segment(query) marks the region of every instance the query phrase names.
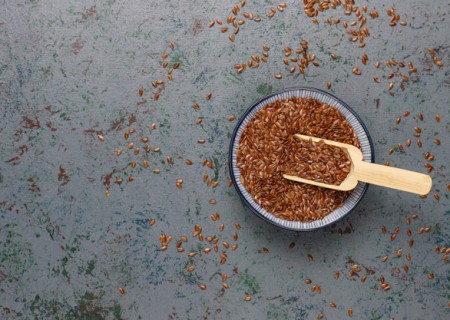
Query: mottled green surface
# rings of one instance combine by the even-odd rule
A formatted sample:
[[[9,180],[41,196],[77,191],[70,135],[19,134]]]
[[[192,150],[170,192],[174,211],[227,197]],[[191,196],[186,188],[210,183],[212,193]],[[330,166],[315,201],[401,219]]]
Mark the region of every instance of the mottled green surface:
[[[227,1],[124,1],[0,0],[0,285],[0,318],[10,319],[315,319],[321,311],[327,319],[347,319],[347,308],[353,308],[353,319],[449,319],[450,275],[448,264],[434,251],[435,245],[450,247],[449,162],[450,99],[449,8],[447,1],[356,1],[380,12],[380,19],[367,19],[371,34],[364,49],[349,41],[342,25],[326,25],[328,15],[351,23],[341,9],[320,14],[318,27],[303,14],[303,1],[287,1],[287,9],[270,20],[265,15],[278,2],[249,0],[244,10],[260,15],[264,21],[243,24],[233,44],[217,25],[208,29],[210,19],[226,20],[234,3]],[[352,106],[364,120],[375,143],[375,160],[425,173],[423,153],[429,151],[435,156],[432,194],[439,193],[440,201],[372,186],[355,211],[333,227],[311,233],[294,233],[277,229],[259,219],[243,206],[233,188],[228,188],[227,152],[235,122],[226,121],[229,115],[240,116],[252,102],[266,94],[291,86],[309,86],[325,89],[328,81],[333,83],[330,91]],[[215,251],[188,259],[186,252],[208,246],[190,236],[196,223],[203,227],[203,235],[216,235],[233,245],[234,223],[241,223],[237,251],[228,250],[228,261],[222,266]],[[308,68],[305,76],[291,75],[282,61],[285,47],[297,48],[300,39],[307,39],[321,66]],[[396,76],[394,90],[387,92],[389,68],[383,65],[389,58],[413,62],[419,72],[402,85]],[[267,42],[271,47],[268,63],[237,76],[232,65],[249,60]],[[130,140],[138,144],[141,137],[148,136],[152,147],[160,146],[162,152],[136,155],[126,149],[123,133],[133,127],[136,131]],[[389,27],[386,9],[393,4],[408,26]],[[169,51],[168,62],[181,64],[168,82],[160,54]],[[159,100],[154,102],[151,81],[165,79]],[[185,253],[177,253],[174,244],[183,233],[189,236]],[[389,156],[388,149],[412,137],[412,146]],[[159,235],[163,233],[174,236],[167,251],[160,251]],[[206,173],[221,184],[215,189],[207,188],[201,177]],[[417,148],[413,127],[421,126],[423,149]],[[433,46],[444,67],[436,67],[427,49]],[[221,291],[220,273],[228,273],[230,289]],[[150,168],[129,168],[130,161],[142,162],[147,156]],[[358,276],[349,277],[350,267],[356,263],[363,267]],[[379,287],[382,274],[392,289],[386,293]],[[114,178],[133,176],[136,181],[113,184]],[[412,113],[397,126],[394,120],[405,111]],[[184,270],[191,259],[197,267],[193,274]],[[205,158],[215,163],[213,170],[200,164]],[[221,221],[212,222],[208,215],[221,212]],[[365,51],[370,58],[367,66],[362,65],[360,58]],[[356,77],[351,71],[357,64],[364,74]],[[183,190],[176,189],[175,179],[184,179]],[[321,286],[321,294],[310,292],[312,284]],[[430,226],[431,232],[418,234],[418,228]],[[400,230],[394,242],[389,238],[396,227]],[[379,86],[371,80],[375,74],[383,79]],[[404,217],[419,214],[408,226]],[[111,176],[109,198],[103,193]],[[150,132],[148,126],[155,121],[159,129]],[[173,157],[174,165],[164,163],[167,155]],[[384,62],[379,70],[373,65],[377,59]],[[273,77],[278,71],[285,76],[280,81]],[[245,293],[254,297],[249,303],[243,300]],[[194,101],[201,105],[199,112],[191,107]],[[117,148],[125,150],[120,157],[114,156]],[[201,291],[197,284],[205,283],[209,289]],[[209,102],[204,98],[209,91],[214,95]],[[403,248],[402,257],[396,257],[396,249]],[[424,121],[418,120],[417,112],[423,111]],[[433,118],[438,112],[442,118],[439,124]],[[191,167],[183,162],[188,158],[195,162]],[[333,61],[328,54],[335,52],[339,58]],[[441,140],[440,147],[432,143],[435,137]],[[203,117],[202,125],[194,125],[198,117]],[[96,134],[103,134],[105,142],[98,141]],[[174,51],[168,48],[169,40],[175,43]],[[158,176],[151,172],[156,167],[162,171]],[[415,240],[413,248],[407,246],[410,238]],[[139,97],[138,88],[144,87],[144,95]],[[386,263],[380,261],[385,254],[390,257]],[[148,219],[156,219],[155,225],[149,226]],[[225,231],[219,231],[219,223],[225,224]],[[309,286],[304,281],[308,277],[314,282]],[[389,233],[380,233],[383,224]],[[367,273],[365,284],[359,278]],[[411,262],[404,258],[410,252]]]

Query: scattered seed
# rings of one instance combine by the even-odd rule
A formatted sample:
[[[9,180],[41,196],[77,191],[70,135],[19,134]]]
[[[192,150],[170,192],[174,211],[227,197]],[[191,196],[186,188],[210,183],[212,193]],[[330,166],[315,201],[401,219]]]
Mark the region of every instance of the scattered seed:
[[[244,297],[244,300],[247,301],[251,301],[252,299],[252,297],[247,295],[247,296]]]
[[[233,121],[237,118],[234,116],[228,116],[227,120],[229,121]]]
[[[199,288],[202,290],[206,290],[207,288],[207,286],[203,284],[199,284]]]
[[[205,139],[199,139],[197,142],[200,144],[204,144],[206,142]]]
[[[314,259],[312,255],[308,254],[307,257],[308,261],[313,261]]]
[[[348,311],[348,316],[351,317],[353,316],[353,312],[352,308],[349,308]]]
[[[388,90],[392,90],[394,88],[394,84],[392,81],[390,84],[389,82],[388,89]]]
[[[333,302],[333,301],[329,303],[330,307],[335,308],[337,306],[335,302]]]
[[[440,139],[435,139],[434,142],[436,145],[440,145],[441,143]]]
[[[352,72],[356,75],[361,75],[361,72],[358,67],[354,67],[352,70]]]
[[[280,74],[275,74],[275,78],[278,79],[282,79],[282,75]]]
[[[126,291],[124,288],[120,287],[118,289],[119,293],[123,295],[124,293],[125,295]]]
[[[155,169],[152,171],[156,174],[159,174],[160,172],[160,170],[159,169]]]
[[[436,116],[435,114],[435,118],[436,122],[440,122],[441,118],[439,114],[437,114]]]

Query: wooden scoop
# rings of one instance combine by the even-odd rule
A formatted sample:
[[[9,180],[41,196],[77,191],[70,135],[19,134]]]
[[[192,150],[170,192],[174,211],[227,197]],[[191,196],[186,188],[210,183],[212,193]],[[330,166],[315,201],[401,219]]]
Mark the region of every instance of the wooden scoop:
[[[317,182],[295,176],[284,174],[283,177],[290,180],[336,190],[346,191],[354,189],[359,181],[404,191],[415,193],[421,195],[429,194],[432,184],[432,178],[428,175],[392,167],[371,163],[363,161],[363,156],[361,150],[352,145],[337,142],[304,135],[297,134],[294,136],[298,139],[311,140],[315,142],[323,141],[324,143],[341,148],[348,156],[351,163],[351,168],[345,180],[339,185],[335,185]]]

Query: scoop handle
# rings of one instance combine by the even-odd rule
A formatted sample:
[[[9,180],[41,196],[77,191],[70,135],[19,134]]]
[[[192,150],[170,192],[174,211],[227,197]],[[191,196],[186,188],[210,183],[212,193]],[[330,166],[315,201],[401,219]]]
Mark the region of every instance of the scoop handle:
[[[407,170],[361,161],[354,163],[354,177],[360,181],[395,189],[415,193],[420,195],[424,195],[430,192],[432,184],[432,180],[429,175]]]

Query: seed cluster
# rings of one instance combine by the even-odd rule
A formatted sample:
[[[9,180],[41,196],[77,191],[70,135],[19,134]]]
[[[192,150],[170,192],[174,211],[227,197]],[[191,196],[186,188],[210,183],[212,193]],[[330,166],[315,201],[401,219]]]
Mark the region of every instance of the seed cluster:
[[[241,10],[246,6],[246,0],[241,0],[239,4],[234,5],[231,10],[231,14],[226,18],[226,22],[228,26],[222,26],[224,25],[223,21],[219,19],[213,20],[209,23],[209,28],[215,27],[216,23],[220,28],[220,33],[228,33],[228,38],[231,42],[235,42],[235,37],[239,32],[242,27],[245,23],[251,21],[256,22],[260,22],[263,20],[254,14],[255,13],[245,11],[241,12]]]
[[[413,145],[411,139],[416,139],[416,144],[418,148],[423,148],[423,143],[421,139],[425,133],[431,134],[434,138],[438,134],[435,132],[430,133],[425,130],[423,130],[421,126],[414,126],[409,125],[413,138],[409,138],[405,141],[405,145],[408,149]],[[434,155],[429,151],[423,153],[423,156],[426,162],[422,165],[426,168],[427,173],[431,173],[434,169],[432,163],[435,159],[435,155]],[[402,115],[396,118],[395,123],[398,125],[404,125],[408,126],[407,121],[405,121],[410,115],[410,111],[405,111]],[[407,152],[402,143],[398,143],[396,147],[389,147],[388,153],[391,154],[395,152]],[[422,112],[419,112],[416,117],[416,121],[424,122],[425,117]],[[438,113],[433,117],[438,124],[441,120],[441,117]],[[435,138],[433,141],[434,144],[438,146],[441,144],[441,139]],[[436,200],[440,200],[440,196],[437,192],[433,195]],[[386,161],[385,165],[390,166],[390,163]],[[427,195],[423,195],[420,197],[427,197]],[[403,122],[402,119],[405,119]]]
[[[234,224],[235,230],[232,231],[232,236],[229,241],[224,241],[227,237],[224,223],[218,225],[218,232],[214,231],[209,235],[205,235],[202,227],[198,224],[194,224],[194,229],[191,234],[191,239],[185,235],[180,236],[179,240],[175,244],[175,248],[176,252],[185,254],[187,258],[186,271],[192,274],[196,271],[196,257],[198,257],[198,262],[205,263],[206,256],[211,256],[211,261],[215,261],[222,265],[227,265],[227,261],[231,252],[236,251],[239,246],[237,242],[239,237],[237,232],[241,227],[239,223]],[[164,251],[168,250],[169,246],[173,239],[172,235],[161,234],[159,238],[161,246],[159,250]],[[222,283],[222,291],[231,288],[228,281],[229,277],[226,273],[220,272],[218,274]],[[191,250],[186,254],[186,246],[196,238],[198,242],[195,250]],[[220,213],[216,212],[215,214],[211,214],[210,219],[215,222],[220,221]],[[199,290],[207,290],[207,285],[203,283],[198,283]],[[246,293],[243,300],[247,301],[252,300],[252,295]],[[233,277],[238,276],[238,270],[236,266],[233,269]]]
[[[350,171],[351,163],[344,151],[340,148],[326,144],[323,141],[319,142],[292,139],[287,143],[286,160],[284,166],[280,166],[279,170],[284,173],[315,181],[329,184],[338,185],[344,180]]]
[[[247,190],[258,204],[269,212],[281,219],[306,222],[321,219],[335,209],[341,206],[350,193],[322,188],[286,180],[281,176],[287,171],[286,164],[296,161],[295,156],[289,156],[292,147],[295,143],[293,135],[298,133],[360,146],[355,133],[345,118],[336,108],[323,104],[312,98],[294,98],[287,100],[278,100],[264,107],[249,121],[242,134],[237,155],[238,166],[241,173],[241,180]],[[323,149],[323,151],[332,153],[320,153],[318,148],[310,146],[308,152],[313,153],[306,159],[332,159],[335,154],[333,149]],[[338,180],[345,178],[344,171],[349,169],[346,165],[337,172],[331,172],[331,176],[335,173],[339,176]],[[322,168],[319,163],[318,169],[328,170],[331,168]],[[316,167],[307,165],[303,167],[313,169]],[[322,179],[326,179],[328,175],[321,175]],[[343,159],[344,164],[349,159]],[[306,177],[312,176],[308,173]]]

